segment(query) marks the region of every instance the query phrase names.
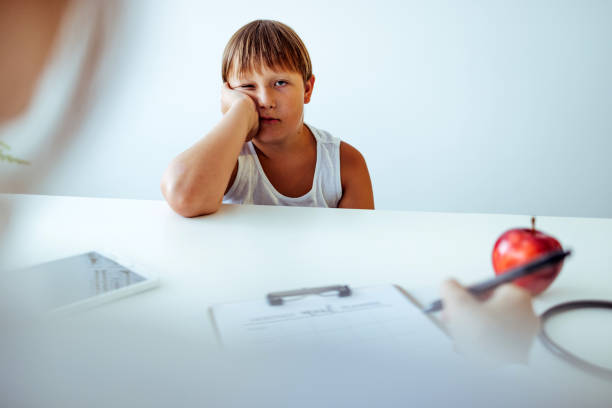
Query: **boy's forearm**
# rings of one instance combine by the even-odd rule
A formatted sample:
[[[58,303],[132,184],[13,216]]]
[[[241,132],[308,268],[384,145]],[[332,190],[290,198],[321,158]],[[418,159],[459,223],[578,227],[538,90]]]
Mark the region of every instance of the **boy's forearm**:
[[[239,154],[249,131],[249,124],[244,105],[236,104],[229,109],[218,124],[204,137],[193,146],[175,158],[165,172],[162,181],[162,193],[172,208],[180,214],[188,217],[210,213],[216,211],[219,207]]]

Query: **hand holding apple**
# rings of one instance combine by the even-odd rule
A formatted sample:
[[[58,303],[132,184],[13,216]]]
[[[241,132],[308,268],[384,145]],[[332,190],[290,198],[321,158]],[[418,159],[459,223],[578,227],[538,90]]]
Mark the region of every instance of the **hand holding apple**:
[[[555,238],[535,229],[535,218],[532,217],[532,228],[514,229],[508,230],[499,237],[494,246],[492,256],[493,267],[496,275],[502,274],[506,271],[529,262],[552,251],[562,250],[562,246]],[[540,271],[528,276],[523,277],[514,281],[515,284],[526,289],[534,296],[539,294],[548,288],[548,287],[557,276],[562,268],[563,262],[544,268]]]

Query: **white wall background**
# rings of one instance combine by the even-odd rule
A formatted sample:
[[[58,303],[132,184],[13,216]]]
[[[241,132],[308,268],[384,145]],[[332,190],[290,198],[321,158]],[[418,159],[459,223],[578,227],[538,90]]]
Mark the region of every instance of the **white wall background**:
[[[366,157],[372,178],[377,209],[389,209],[612,217],[612,23],[612,1],[328,1],[293,2],[236,0],[229,2],[127,0],[121,11],[114,43],[107,53],[98,83],[96,103],[83,128],[36,191],[25,191],[49,194],[158,199],[160,176],[171,158],[194,143],[219,119],[220,57],[227,40],[238,27],[256,18],[278,19],[293,27],[309,47],[316,77],[314,98],[306,110],[306,121],[327,130],[356,146]]]

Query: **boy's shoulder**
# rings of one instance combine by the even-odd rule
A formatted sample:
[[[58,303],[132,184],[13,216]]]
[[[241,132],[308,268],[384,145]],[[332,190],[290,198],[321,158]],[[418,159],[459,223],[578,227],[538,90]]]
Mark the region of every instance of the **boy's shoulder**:
[[[361,153],[354,147],[347,142],[341,141],[340,144],[340,156],[341,168],[343,172],[355,170],[356,168],[360,169],[366,166],[365,159]]]
[[[374,209],[373,195],[370,177],[366,162],[362,154],[353,146],[345,142],[341,142],[339,149],[340,162],[341,184],[343,192],[343,197],[339,207],[353,208]]]

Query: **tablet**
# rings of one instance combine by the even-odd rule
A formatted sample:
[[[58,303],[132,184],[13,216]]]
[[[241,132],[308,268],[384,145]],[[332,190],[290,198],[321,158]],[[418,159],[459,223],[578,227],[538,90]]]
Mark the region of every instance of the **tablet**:
[[[160,283],[157,277],[144,273],[132,264],[124,261],[122,263],[114,257],[103,255],[97,252],[86,253],[37,265],[20,270],[19,275],[27,281],[28,292],[27,297],[35,300],[36,308],[42,312],[49,312],[53,313],[83,309],[99,305],[129,295],[156,287]]]

